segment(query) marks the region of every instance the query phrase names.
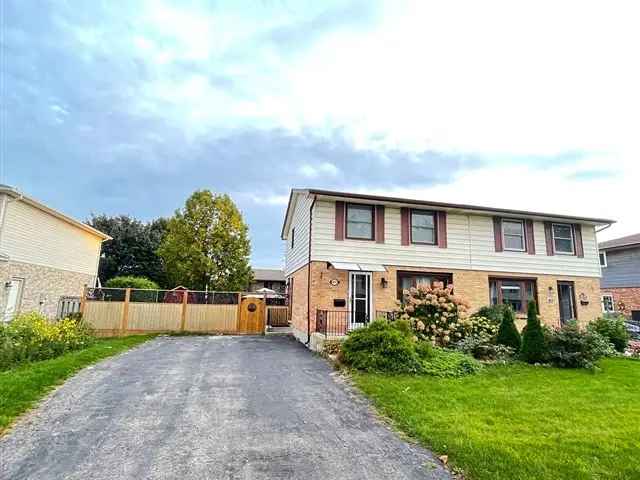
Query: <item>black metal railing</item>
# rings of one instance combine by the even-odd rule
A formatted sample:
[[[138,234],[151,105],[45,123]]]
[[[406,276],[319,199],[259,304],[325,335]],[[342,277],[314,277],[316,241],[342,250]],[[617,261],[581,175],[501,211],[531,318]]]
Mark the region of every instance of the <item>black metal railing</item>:
[[[389,321],[394,321],[399,319],[401,314],[400,312],[396,311],[382,311],[378,310],[377,312],[376,310],[376,319],[381,319]]]
[[[326,336],[344,336],[350,331],[359,328],[369,323],[369,318],[364,318],[362,322],[352,322],[352,312],[348,310],[322,310],[320,309],[316,311],[315,331],[321,333]],[[389,321],[396,321],[399,317],[399,312],[387,311],[379,311],[376,311],[375,319],[383,319]]]

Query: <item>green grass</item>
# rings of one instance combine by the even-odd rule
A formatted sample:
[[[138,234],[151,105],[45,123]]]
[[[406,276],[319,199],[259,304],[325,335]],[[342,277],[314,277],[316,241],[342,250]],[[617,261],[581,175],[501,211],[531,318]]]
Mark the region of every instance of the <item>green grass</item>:
[[[29,409],[52,389],[79,370],[97,361],[124,351],[148,340],[153,336],[147,335],[117,338],[101,339],[89,348],[69,353],[53,359],[29,363],[0,373],[0,435],[4,432],[17,417]]]
[[[447,454],[451,462],[471,479],[554,479],[640,479],[640,361],[617,358],[603,360],[598,373],[581,370],[566,370],[517,364],[487,367],[480,374],[460,379],[443,379],[421,376],[390,376],[358,373],[354,374],[355,383],[370,396],[381,412],[391,418],[396,426],[439,454]]]

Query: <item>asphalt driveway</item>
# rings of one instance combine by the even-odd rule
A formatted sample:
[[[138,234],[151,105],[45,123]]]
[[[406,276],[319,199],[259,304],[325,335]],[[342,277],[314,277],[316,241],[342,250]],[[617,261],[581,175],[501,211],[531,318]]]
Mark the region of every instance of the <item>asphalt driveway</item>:
[[[273,479],[405,479],[450,478],[430,453],[419,447],[405,442],[374,416],[367,402],[345,385],[324,360],[310,353],[300,344],[286,337],[160,337],[124,354],[84,370],[67,382],[0,440],[0,478],[5,479]]]

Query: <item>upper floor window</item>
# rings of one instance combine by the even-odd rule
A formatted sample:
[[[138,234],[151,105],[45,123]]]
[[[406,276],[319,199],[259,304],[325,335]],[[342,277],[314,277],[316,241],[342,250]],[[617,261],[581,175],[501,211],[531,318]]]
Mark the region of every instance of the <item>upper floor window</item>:
[[[505,304],[510,306],[516,313],[526,313],[527,309],[527,305],[530,300],[535,300],[535,280],[521,279],[495,278],[490,280],[490,301],[491,305]]]
[[[295,227],[293,227],[291,233],[291,243],[290,245],[292,250],[294,248],[295,242]]]
[[[346,227],[346,237],[352,239],[374,240],[374,205],[352,204],[347,204]]]
[[[552,231],[554,250],[556,253],[565,254],[574,254],[575,252],[573,229],[572,225],[568,224],[562,224],[554,223],[552,226]]]
[[[417,210],[411,210],[411,242],[419,244],[436,244],[436,217],[434,212]]]
[[[607,267],[607,261],[606,252],[599,252],[599,256],[600,264],[601,267]]]
[[[524,220],[504,219],[502,221],[502,229],[504,250],[517,251],[525,251],[525,235]]]

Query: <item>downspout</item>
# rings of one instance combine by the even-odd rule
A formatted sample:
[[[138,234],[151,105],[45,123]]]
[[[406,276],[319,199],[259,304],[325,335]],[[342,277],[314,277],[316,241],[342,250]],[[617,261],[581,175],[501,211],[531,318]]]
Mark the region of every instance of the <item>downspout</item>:
[[[310,334],[311,301],[311,256],[312,234],[313,209],[316,201],[316,197],[314,194],[313,200],[310,207],[309,218],[308,245],[308,272],[307,299],[308,306],[307,319],[307,341],[304,345],[309,346],[311,337]]]

